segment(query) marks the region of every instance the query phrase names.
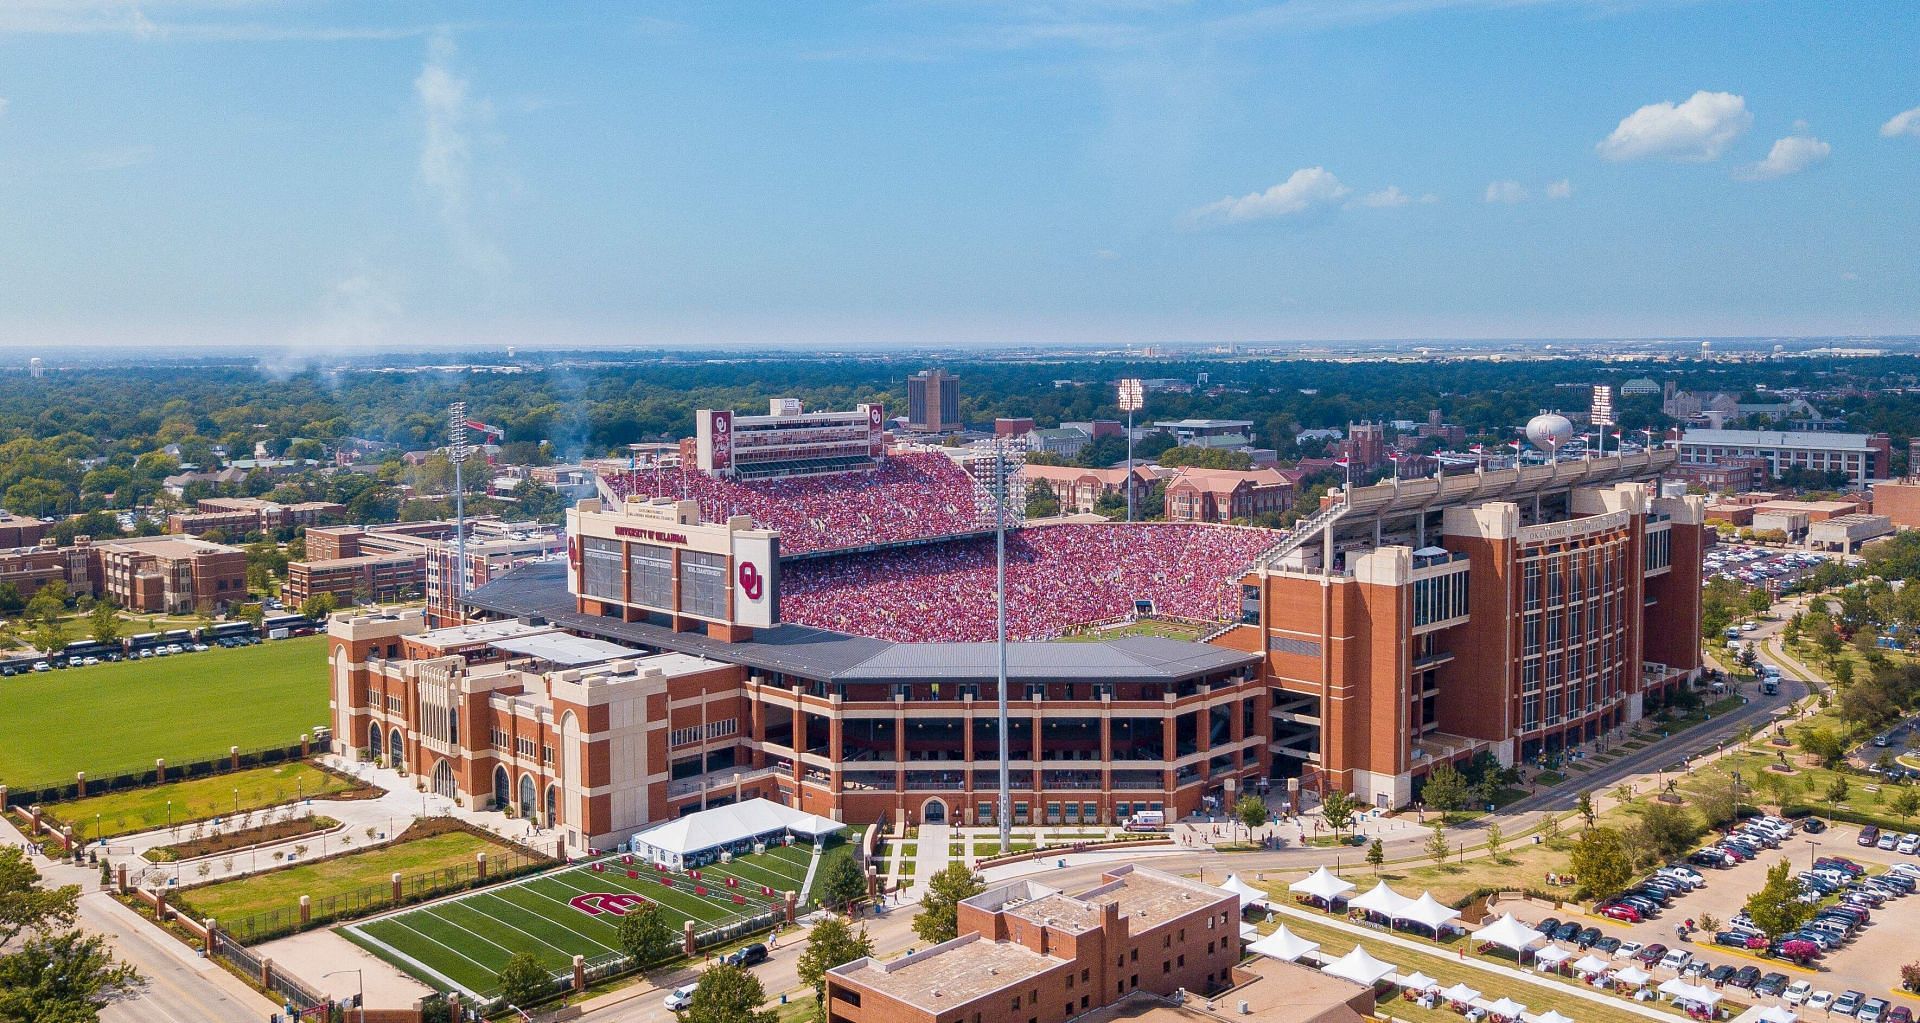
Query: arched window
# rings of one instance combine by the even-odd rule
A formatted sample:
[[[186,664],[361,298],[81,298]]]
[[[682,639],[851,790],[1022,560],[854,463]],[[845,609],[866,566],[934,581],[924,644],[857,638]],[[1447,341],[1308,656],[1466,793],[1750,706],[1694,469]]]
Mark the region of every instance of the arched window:
[[[556,785],[548,784],[545,794],[544,821],[544,827],[556,827],[559,822],[557,811],[558,790]]]
[[[455,777],[450,762],[446,759],[441,759],[436,764],[432,773],[432,782],[434,794],[454,800],[458,795]]]
[[[390,731],[388,750],[390,755],[397,760],[404,756],[404,746],[402,733],[399,727],[395,726]]]
[[[449,706],[448,711],[448,737],[450,745],[457,747],[460,741],[459,728],[459,715],[457,706]]]
[[[503,808],[510,805],[512,794],[510,777],[504,766],[496,766],[493,779],[493,802],[495,808]]]
[[[537,805],[536,787],[533,777],[529,774],[523,774],[519,782],[518,811],[520,816],[531,820]]]
[[[383,729],[377,725],[373,725],[368,731],[368,753],[371,760],[378,761],[383,755]]]

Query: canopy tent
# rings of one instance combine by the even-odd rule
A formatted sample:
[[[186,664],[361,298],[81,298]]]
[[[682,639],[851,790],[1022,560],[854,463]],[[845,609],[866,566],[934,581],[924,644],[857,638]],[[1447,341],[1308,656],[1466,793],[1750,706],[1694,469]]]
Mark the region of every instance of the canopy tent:
[[[1321,967],[1322,972],[1366,986],[1371,986],[1386,976],[1397,972],[1397,967],[1373,957],[1363,946],[1356,946],[1351,952]]]
[[[1240,926],[1240,934],[1241,940],[1249,942],[1257,940],[1260,936],[1257,928],[1254,924],[1242,923]]]
[[[812,842],[845,828],[845,824],[781,805],[761,797],[690,814],[638,834],[631,839],[632,852],[646,856],[650,862],[680,869],[716,858],[722,851],[745,852],[756,842],[772,841],[788,834]]]
[[[1574,956],[1574,952],[1554,944],[1550,944],[1535,951],[1535,962],[1541,965],[1551,967],[1559,965]]]
[[[1289,885],[1289,891],[1330,902],[1355,890],[1356,886],[1338,877],[1323,865],[1314,872],[1303,879]]]
[[[1440,988],[1439,982],[1421,972],[1416,971],[1414,974],[1401,978],[1401,986],[1412,990],[1424,992],[1430,990]]]
[[[1504,996],[1498,1000],[1485,1006],[1486,1010],[1492,1015],[1511,1019],[1519,1017],[1526,1009],[1526,1005],[1517,1002],[1508,997]]]
[[[1637,966],[1630,965],[1614,974],[1614,981],[1636,987],[1645,984],[1652,976]]]
[[[1241,880],[1234,874],[1229,874],[1219,887],[1238,896],[1242,910],[1250,905],[1264,901],[1267,897],[1266,893],[1247,884]]]
[[[1320,945],[1300,938],[1287,929],[1283,923],[1275,932],[1257,940],[1248,947],[1248,951],[1284,961],[1293,962],[1304,956],[1319,949]]]
[[[1607,971],[1612,965],[1609,961],[1601,959],[1589,953],[1571,965],[1576,972],[1584,974],[1598,974]]]
[[[1392,890],[1384,881],[1379,881],[1375,887],[1364,894],[1348,900],[1349,907],[1377,913],[1390,919],[1402,918],[1406,909],[1414,905],[1412,901]]]
[[[1463,1004],[1471,1003],[1480,997],[1480,992],[1462,983],[1457,983],[1441,992],[1441,996],[1451,1002]]]
[[[1764,1023],[1797,1023],[1799,1017],[1793,1011],[1782,1006],[1769,1005],[1760,1009],[1757,1018]]]
[[[1542,937],[1536,930],[1520,921],[1508,913],[1493,923],[1472,933],[1473,941],[1496,944],[1520,953]]]
[[[1421,924],[1438,932],[1440,928],[1458,919],[1458,914],[1453,909],[1438,902],[1430,892],[1424,892],[1419,899],[1411,902],[1397,914],[1397,918]]]
[[[1548,1012],[1534,1016],[1532,1023],[1575,1023],[1572,1019],[1561,1014],[1554,1010],[1549,1010]]]
[[[1657,990],[1673,1000],[1691,1002],[1707,1007],[1711,1007],[1719,1002],[1723,996],[1714,989],[1693,985],[1676,977],[1659,985]]]

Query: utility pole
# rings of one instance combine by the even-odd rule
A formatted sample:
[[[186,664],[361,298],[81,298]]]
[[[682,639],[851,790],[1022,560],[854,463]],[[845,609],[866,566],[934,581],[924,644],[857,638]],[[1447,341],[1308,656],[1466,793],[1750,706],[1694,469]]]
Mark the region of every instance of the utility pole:
[[[455,541],[456,564],[454,574],[455,609],[456,615],[464,610],[466,555],[466,526],[464,515],[463,463],[467,454],[467,404],[463,401],[455,401],[449,407],[449,452],[454,465],[456,534]]]

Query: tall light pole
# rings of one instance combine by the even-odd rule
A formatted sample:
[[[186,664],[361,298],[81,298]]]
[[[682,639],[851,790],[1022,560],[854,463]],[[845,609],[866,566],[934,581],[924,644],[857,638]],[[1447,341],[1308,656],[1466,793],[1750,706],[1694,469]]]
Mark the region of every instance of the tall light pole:
[[[456,614],[464,605],[466,556],[466,524],[464,518],[464,498],[463,465],[467,452],[467,404],[463,401],[456,401],[449,405],[449,453],[454,465],[456,534],[455,539],[456,566],[454,576]]]
[[[996,544],[996,586],[997,722],[999,742],[999,787],[996,817],[1000,835],[1000,848],[1003,853],[1011,848],[1011,809],[1006,608],[1005,542],[1009,507],[1019,500],[1024,447],[1020,439],[996,436],[992,441],[983,441],[977,449],[975,476],[981,487],[976,501],[992,504]]]
[[[1123,484],[1127,501],[1126,521],[1132,523],[1134,516],[1134,481],[1132,476],[1134,435],[1133,416],[1144,406],[1144,389],[1142,380],[1138,378],[1124,378],[1118,384],[1118,400],[1120,409],[1127,414],[1126,430],[1127,442],[1126,476]]]
[[[353,970],[340,970],[320,975],[324,979],[332,976],[350,972],[355,974],[359,991],[356,997],[356,1016],[363,1023],[365,1019],[364,998],[364,979],[362,970],[355,969]]]

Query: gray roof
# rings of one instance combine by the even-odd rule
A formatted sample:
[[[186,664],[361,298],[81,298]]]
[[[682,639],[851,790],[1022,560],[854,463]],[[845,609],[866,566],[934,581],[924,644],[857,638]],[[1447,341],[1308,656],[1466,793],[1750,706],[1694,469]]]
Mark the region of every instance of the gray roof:
[[[1861,434],[1816,431],[1808,432],[1686,429],[1681,440],[1682,445],[1711,445],[1757,447],[1803,448],[1827,450],[1868,450],[1869,435]]]
[[[993,643],[895,643],[791,624],[756,631],[751,641],[730,644],[699,633],[677,632],[658,625],[580,614],[566,588],[564,562],[528,562],[468,593],[467,604],[501,615],[541,618],[554,625],[623,644],[683,652],[765,671],[786,673],[817,681],[871,682],[932,680],[997,682],[997,651]],[[1134,637],[1104,642],[1037,642],[1008,644],[1009,682],[1096,681],[1173,683],[1258,662],[1260,655],[1207,644],[1153,637]]]

